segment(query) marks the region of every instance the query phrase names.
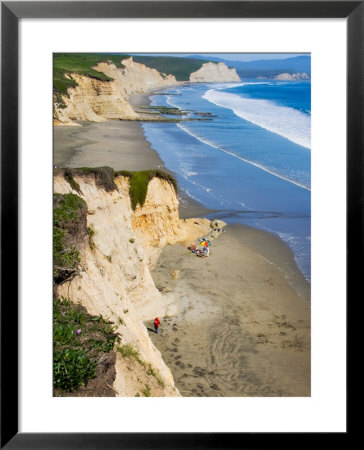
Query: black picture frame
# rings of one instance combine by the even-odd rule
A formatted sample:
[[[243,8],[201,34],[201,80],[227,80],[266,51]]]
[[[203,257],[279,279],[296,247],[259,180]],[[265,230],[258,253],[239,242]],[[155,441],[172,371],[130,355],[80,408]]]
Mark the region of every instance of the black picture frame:
[[[60,434],[38,433],[18,433],[18,342],[18,324],[8,319],[18,317],[18,217],[18,104],[19,100],[18,83],[18,22],[23,18],[240,18],[346,18],[347,22],[347,226],[347,305],[361,290],[359,284],[364,272],[361,257],[363,250],[363,176],[364,109],[364,1],[356,1],[159,1],[85,1],[61,2],[1,1],[1,237],[1,448],[18,449],[113,449],[169,448],[173,449],[196,448],[257,448],[270,447],[278,437],[281,448],[297,442],[297,433],[97,433],[66,433]],[[346,433],[335,433],[335,442],[339,443],[349,436],[349,426]],[[299,436],[299,443],[304,445],[311,436],[309,432]],[[315,443],[322,441],[316,432]],[[322,432],[322,437],[327,445],[327,435]],[[10,328],[12,338],[8,339]]]

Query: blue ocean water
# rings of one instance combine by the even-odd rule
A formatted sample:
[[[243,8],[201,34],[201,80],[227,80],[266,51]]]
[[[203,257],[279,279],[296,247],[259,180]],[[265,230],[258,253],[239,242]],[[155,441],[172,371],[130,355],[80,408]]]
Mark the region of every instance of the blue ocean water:
[[[229,223],[241,223],[276,234],[292,248],[298,267],[310,282],[311,241],[310,236],[311,187],[310,98],[310,82],[247,81],[239,83],[201,84],[172,88],[151,97],[152,105],[174,106],[188,112],[187,118],[211,119],[178,123],[144,123],[143,127],[147,139],[159,154],[166,167],[175,173],[180,188],[207,207],[220,211],[213,215]]]

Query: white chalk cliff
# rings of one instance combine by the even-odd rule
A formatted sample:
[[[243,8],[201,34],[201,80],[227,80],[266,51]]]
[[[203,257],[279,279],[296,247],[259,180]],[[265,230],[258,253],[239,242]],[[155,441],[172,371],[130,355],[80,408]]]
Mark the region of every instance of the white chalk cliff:
[[[309,80],[309,76],[304,72],[301,73],[299,72],[291,74],[287,73],[282,73],[274,77],[275,80],[286,81],[306,80]]]
[[[116,190],[107,193],[102,187],[96,185],[94,175],[74,175],[74,180],[79,184],[81,193],[74,191],[61,173],[54,176],[54,192],[62,194],[73,193],[78,195],[86,201],[88,207],[87,226],[93,228],[92,246],[87,236],[79,249],[81,261],[80,272],[76,277],[58,286],[58,296],[68,297],[72,301],[85,307],[90,314],[106,317],[115,323],[121,339],[120,346],[131,345],[138,351],[142,360],[158,371],[164,382],[163,387],[153,379],[137,361],[123,357],[118,351],[115,368],[116,376],[113,386],[117,396],[135,396],[147,384],[151,387],[151,396],[179,396],[171,373],[149,337],[144,321],[177,313],[179,305],[172,293],[163,295],[156,287],[150,272],[157,258],[165,245],[180,242],[188,243],[210,231],[210,221],[206,219],[192,219],[180,220],[178,213],[178,199],[173,186],[167,181],[154,177],[149,183],[146,200],[143,206],[139,206],[133,211],[129,194],[129,178],[121,176],[115,178]]]
[[[193,82],[237,82],[241,81],[235,69],[236,68],[229,68],[223,62],[215,63],[209,62],[202,65],[200,69],[190,75],[190,81]]]
[[[130,95],[147,92],[151,89],[165,87],[178,83],[173,75],[166,76],[162,75],[156,70],[135,62],[130,58],[122,60],[123,68],[117,68],[113,63],[100,63],[92,68],[105,74],[114,81],[102,81],[86,76],[73,73],[66,75],[76,81],[77,87],[68,88],[68,96],[64,95],[62,97],[64,105],[55,104],[54,112],[54,116],[58,125],[65,124],[69,124],[74,120],[80,120],[100,122],[112,119],[137,119],[139,116],[130,105],[127,100]]]
[[[140,116],[134,110],[127,100],[131,95],[147,93],[152,90],[180,84],[173,75],[162,74],[156,70],[136,62],[131,57],[121,61],[124,67],[118,68],[112,63],[102,62],[92,68],[107,75],[113,81],[102,81],[86,76],[74,73],[66,74],[66,77],[72,78],[78,85],[67,89],[68,95],[62,95],[63,104],[55,102],[54,107],[54,125],[75,125],[74,121],[86,121],[101,122],[112,119],[139,120]],[[220,82],[241,81],[234,68],[230,69],[223,63],[206,63],[197,71],[191,74],[190,82]]]

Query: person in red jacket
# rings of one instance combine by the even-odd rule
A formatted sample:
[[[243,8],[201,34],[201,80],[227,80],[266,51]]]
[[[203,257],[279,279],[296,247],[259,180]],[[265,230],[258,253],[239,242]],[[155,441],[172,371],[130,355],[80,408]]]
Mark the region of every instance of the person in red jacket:
[[[154,328],[156,333],[158,333],[160,322],[158,317],[156,317],[154,321]]]

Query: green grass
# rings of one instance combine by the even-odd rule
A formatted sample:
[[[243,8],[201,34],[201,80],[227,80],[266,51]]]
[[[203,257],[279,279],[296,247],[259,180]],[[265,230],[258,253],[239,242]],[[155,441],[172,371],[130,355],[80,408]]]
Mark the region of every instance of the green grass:
[[[86,208],[86,202],[75,194],[57,194],[57,192],[54,196],[54,205],[53,209],[54,219],[54,226],[63,227],[69,222],[76,219],[80,209]]]
[[[81,193],[80,187],[79,185],[74,179],[71,171],[66,169],[64,172],[64,176],[65,180],[69,183],[72,189],[79,193]]]
[[[86,202],[75,194],[54,194],[53,199],[53,273],[54,281],[57,285],[73,276],[77,271],[78,266],[80,262],[80,257],[77,247],[73,242],[73,238],[74,226],[79,227],[78,233],[82,233],[82,218],[85,218],[87,209]]]
[[[87,175],[95,178],[96,185],[102,187],[106,192],[111,192],[117,189],[114,181],[115,173],[113,169],[105,166],[106,167],[101,167],[93,168],[83,167],[75,169],[69,169],[74,173]]]
[[[63,75],[68,74],[75,73],[93,78],[102,81],[112,81],[112,79],[103,73],[92,68],[100,62],[104,62],[111,61],[118,68],[123,67],[120,61],[130,55],[123,55],[88,53],[55,53],[53,56],[53,85],[54,93],[57,102],[62,104],[62,100],[61,95],[68,95],[67,90],[68,88],[78,86],[75,80],[67,78]]]
[[[120,175],[130,177],[130,194],[132,209],[135,210],[138,204],[143,207],[145,201],[148,187],[150,180],[155,177],[166,180],[172,184],[177,195],[178,189],[177,182],[173,176],[162,171],[158,170],[148,170],[144,171],[133,172],[125,171],[119,171],[115,173],[116,176]]]
[[[150,366],[149,367],[146,372],[148,376],[153,376],[161,387],[164,387],[165,385],[164,381],[161,376],[158,370],[153,368],[154,367]]]
[[[66,233],[65,231],[55,227],[53,229],[53,273],[54,279],[57,285],[58,283],[65,280],[68,274],[70,276],[76,272],[78,265],[81,261],[80,259],[79,252],[76,246],[70,246],[66,247],[64,244],[64,240]],[[66,274],[65,278],[62,276],[65,272]]]
[[[177,195],[178,189],[177,182],[173,176],[160,170],[154,170],[138,171],[134,172],[130,171],[115,171],[109,167],[90,168],[82,167],[83,168],[71,169],[65,169],[65,173],[67,172],[68,179],[73,179],[74,174],[80,175],[93,176],[97,185],[103,188],[108,192],[110,192],[117,189],[114,178],[118,176],[124,176],[130,178],[130,195],[133,211],[137,206],[138,204],[142,206],[144,204],[150,180],[156,177],[167,181],[172,184]]]
[[[125,358],[130,358],[136,361],[145,369],[148,376],[153,376],[161,387],[165,386],[164,380],[162,378],[158,370],[153,368],[152,366],[141,359],[140,354],[135,348],[132,344],[126,344],[116,348],[119,353]]]
[[[65,169],[65,173],[67,173],[68,181],[73,179],[74,174],[80,175],[93,176],[97,185],[109,192],[117,189],[114,179],[118,176],[124,176],[130,178],[130,192],[129,190],[133,211],[138,205],[143,206],[146,196],[149,182],[155,177],[165,180],[172,184],[177,195],[178,191],[178,187],[177,182],[173,176],[160,170],[130,171],[121,170],[119,171],[115,171],[109,167],[102,167],[94,168],[80,167],[82,168],[70,169]]]
[[[132,344],[125,344],[125,345],[117,347],[117,351],[125,358],[130,358],[136,360],[141,366],[146,367],[146,363],[140,358],[140,354],[139,353]]]
[[[87,232],[89,239],[89,246],[92,251],[96,250],[95,249],[95,244],[93,240],[93,237],[95,233],[94,229],[90,226],[88,227],[87,228]]]
[[[188,81],[191,73],[195,72],[201,68],[203,64],[209,62],[206,60],[202,60],[191,58],[176,57],[162,56],[133,56],[133,61],[144,64],[147,66],[155,69],[162,73],[174,75],[177,81]]]
[[[96,372],[97,362],[102,354],[110,352],[113,348],[118,336],[115,332],[115,328],[112,323],[106,320],[101,316],[98,317],[89,315],[82,306],[73,304],[71,301],[65,298],[55,299],[53,303],[53,383],[58,392],[71,392],[86,384],[88,380],[96,377]],[[81,330],[79,335],[76,330]]]
[[[144,389],[143,388],[142,392],[145,397],[150,397],[151,395],[151,390],[149,385],[146,385]]]

